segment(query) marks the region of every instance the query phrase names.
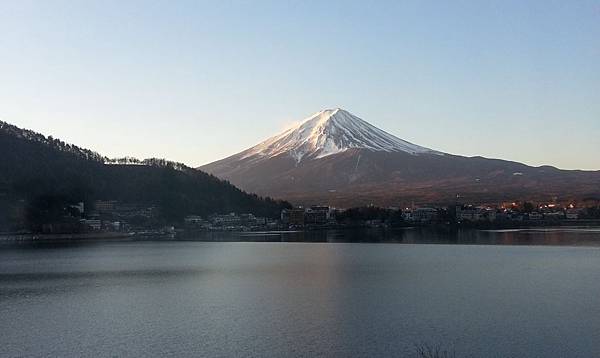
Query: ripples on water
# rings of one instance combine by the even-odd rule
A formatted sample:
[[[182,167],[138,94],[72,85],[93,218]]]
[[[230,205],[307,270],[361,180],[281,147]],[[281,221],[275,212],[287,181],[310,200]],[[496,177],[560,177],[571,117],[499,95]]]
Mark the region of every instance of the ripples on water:
[[[598,229],[537,230],[443,233],[417,230],[275,234],[252,234],[252,241],[315,241],[310,243],[252,242],[112,242],[4,245],[0,250],[0,356],[111,356],[125,357],[154,356],[234,357],[316,357],[414,357],[414,345],[423,343],[455,350],[459,357],[600,357],[600,249],[596,247],[600,234]],[[216,241],[240,240],[232,235],[213,234],[201,238]],[[374,240],[380,244],[364,244]]]
[[[580,246],[600,246],[600,228],[590,227],[561,227],[553,228],[508,229],[494,230],[440,230],[424,228],[411,228],[392,230],[380,230],[376,229],[364,230],[342,230],[295,232],[257,232],[237,234],[221,234],[207,233],[193,237],[192,240],[223,241],[237,241],[306,242],[327,242],[331,243],[350,242],[393,243],[424,244],[466,244],[489,245],[557,245]]]

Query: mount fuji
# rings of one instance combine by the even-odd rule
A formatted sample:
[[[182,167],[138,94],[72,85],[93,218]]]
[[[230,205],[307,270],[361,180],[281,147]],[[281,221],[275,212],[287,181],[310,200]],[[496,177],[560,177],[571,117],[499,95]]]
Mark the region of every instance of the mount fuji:
[[[299,163],[304,159],[318,159],[343,152],[349,149],[365,149],[374,151],[397,152],[404,152],[412,154],[431,153],[443,154],[427,148],[416,145],[398,138],[339,108],[321,111],[311,116],[295,127],[290,129],[255,146],[244,152],[243,159],[255,156],[262,159],[272,158],[287,153]]]
[[[600,171],[567,171],[548,166],[534,167],[515,162],[479,157],[467,157],[448,154],[405,141],[374,126],[343,109],[338,108],[319,111],[296,126],[235,155],[197,168],[226,180],[247,191],[289,200],[298,204],[325,204],[343,206],[368,205],[404,205],[410,203],[446,203],[456,200],[457,196],[462,200],[480,203],[495,203],[503,201],[526,200],[550,201],[557,200],[579,200],[600,198]]]

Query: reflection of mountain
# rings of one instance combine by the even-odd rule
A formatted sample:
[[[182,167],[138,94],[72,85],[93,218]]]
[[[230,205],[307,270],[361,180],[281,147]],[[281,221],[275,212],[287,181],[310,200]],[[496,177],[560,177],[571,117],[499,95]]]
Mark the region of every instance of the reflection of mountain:
[[[600,197],[600,172],[560,170],[551,166],[533,167],[514,162],[480,157],[465,157],[443,153],[407,142],[375,127],[342,109],[320,111],[297,126],[240,153],[204,166],[200,168],[221,178],[226,179],[245,190],[301,203],[325,203],[346,206],[370,204],[391,205],[414,202],[446,202],[454,200],[457,194],[465,200],[476,202],[491,202],[521,200],[583,199],[587,197]]]

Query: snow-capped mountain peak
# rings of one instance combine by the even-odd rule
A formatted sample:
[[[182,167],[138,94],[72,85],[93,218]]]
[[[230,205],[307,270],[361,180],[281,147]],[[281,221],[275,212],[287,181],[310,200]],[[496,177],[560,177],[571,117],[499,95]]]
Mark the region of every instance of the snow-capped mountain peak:
[[[434,154],[443,154],[433,150],[410,143],[388,133],[378,128],[340,108],[321,110],[307,118],[298,125],[251,148],[243,153],[243,159],[255,156],[262,157],[274,157],[286,153],[293,157],[298,162],[305,158],[321,158],[346,151],[352,148],[391,152],[404,152],[416,155],[425,153]]]

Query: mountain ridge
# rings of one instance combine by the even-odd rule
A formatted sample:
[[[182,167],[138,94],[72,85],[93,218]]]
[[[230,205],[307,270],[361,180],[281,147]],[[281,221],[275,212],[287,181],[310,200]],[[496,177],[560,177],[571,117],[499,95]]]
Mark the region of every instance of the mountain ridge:
[[[22,200],[29,206],[40,199],[53,201],[63,206],[83,201],[87,208],[95,200],[113,200],[159,207],[166,222],[178,222],[189,214],[206,215],[215,213],[248,212],[263,216],[278,217],[281,209],[289,204],[246,193],[228,182],[183,164],[162,159],[151,159],[139,160],[131,158],[109,159],[95,152],[0,121],[0,174],[0,225],[0,229],[4,224],[1,219],[7,217]]]
[[[299,162],[305,157],[323,158],[329,155],[336,154],[352,148],[361,148],[382,151],[402,151],[414,154],[429,153],[444,154],[401,139],[382,130],[341,108],[322,110],[310,116],[297,125],[256,145],[243,152],[242,159],[254,156],[272,157],[287,152]]]
[[[317,112],[294,127],[241,152],[198,168],[248,190],[305,205],[318,203],[343,206],[370,205],[397,205],[411,203],[447,203],[460,198],[478,203],[493,203],[518,200],[550,201],[555,200],[582,200],[588,198],[600,198],[600,171],[562,170],[547,165],[535,167],[512,161],[485,158],[480,156],[467,157],[440,152],[405,141],[374,126],[342,109],[337,108]],[[327,123],[334,123],[334,127],[327,127]]]

